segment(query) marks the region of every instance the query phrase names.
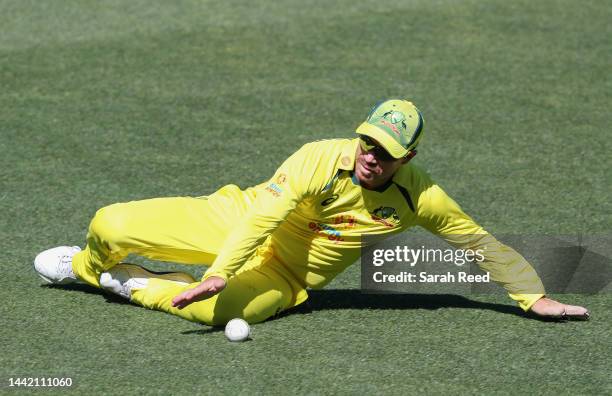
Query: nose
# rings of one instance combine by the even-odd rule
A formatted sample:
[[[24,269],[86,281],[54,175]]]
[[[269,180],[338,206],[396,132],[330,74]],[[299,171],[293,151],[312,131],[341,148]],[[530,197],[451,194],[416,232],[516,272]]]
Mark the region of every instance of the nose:
[[[369,152],[365,152],[364,157],[365,161],[369,164],[376,164],[376,158],[373,153]]]

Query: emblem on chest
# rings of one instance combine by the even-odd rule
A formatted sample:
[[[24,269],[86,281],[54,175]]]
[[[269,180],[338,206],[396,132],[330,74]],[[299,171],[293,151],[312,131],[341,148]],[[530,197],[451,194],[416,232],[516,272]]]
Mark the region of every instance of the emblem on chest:
[[[395,208],[383,206],[381,206],[371,212],[370,213],[371,218],[376,222],[380,223],[388,227],[394,227],[400,224],[400,218]]]

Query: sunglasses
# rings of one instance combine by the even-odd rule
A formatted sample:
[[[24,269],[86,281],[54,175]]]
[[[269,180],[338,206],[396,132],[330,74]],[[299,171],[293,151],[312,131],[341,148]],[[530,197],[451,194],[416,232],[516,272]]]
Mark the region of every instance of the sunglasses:
[[[376,159],[380,161],[388,162],[398,160],[382,147],[374,142],[369,136],[361,135],[359,137],[359,142],[362,150],[369,153],[373,154]]]

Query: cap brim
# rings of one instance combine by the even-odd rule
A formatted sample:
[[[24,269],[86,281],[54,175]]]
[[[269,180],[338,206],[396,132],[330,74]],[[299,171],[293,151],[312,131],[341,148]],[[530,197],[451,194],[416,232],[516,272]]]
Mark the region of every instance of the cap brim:
[[[363,122],[356,130],[357,134],[369,136],[379,142],[381,146],[395,158],[398,159],[405,157],[408,154],[409,150],[402,146],[395,140],[384,131],[376,126],[371,124],[367,122]]]

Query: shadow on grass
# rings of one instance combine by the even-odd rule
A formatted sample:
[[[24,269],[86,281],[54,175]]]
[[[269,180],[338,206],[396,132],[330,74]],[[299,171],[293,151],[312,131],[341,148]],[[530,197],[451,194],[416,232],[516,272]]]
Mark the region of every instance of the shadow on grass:
[[[305,303],[283,312],[273,319],[296,314],[309,314],[316,311],[344,309],[366,309],[383,310],[387,309],[398,310],[423,309],[434,310],[442,308],[452,308],[486,310],[520,317],[525,319],[546,322],[566,322],[572,318],[562,318],[540,317],[530,312],[526,313],[518,307],[512,305],[475,301],[460,295],[444,294],[367,294],[355,289],[326,289],[322,290],[308,290],[309,298]]]
[[[73,292],[80,292],[90,294],[100,295],[104,297],[108,303],[114,303],[136,305],[123,298],[117,295],[108,293],[101,289],[92,286],[87,284],[70,284],[64,285],[48,284],[44,284],[40,286],[44,288],[55,289],[59,289],[68,291]]]
[[[564,322],[558,318],[543,318],[524,312],[519,308],[511,305],[483,302],[472,300],[460,295],[442,294],[366,294],[357,289],[324,289],[322,290],[308,290],[309,297],[307,301],[294,308],[285,311],[269,320],[276,320],[290,315],[309,314],[317,311],[351,309],[396,310],[402,310],[421,309],[434,310],[442,308],[451,308],[489,310],[501,313],[544,322]],[[106,293],[102,290],[86,284],[79,284],[57,285],[48,284],[41,287],[94,294],[104,296],[108,303],[134,304],[118,296]],[[180,334],[208,334],[223,331],[224,327],[208,327],[200,329],[184,331]]]
[[[309,299],[304,303],[279,315],[279,317],[294,314],[308,314],[316,311],[346,309],[402,310],[419,309],[435,310],[442,308],[455,308],[489,310],[524,317],[524,313],[520,308],[509,305],[476,301],[459,295],[439,294],[366,294],[354,289],[325,289],[323,290],[308,290]]]
[[[185,335],[189,335],[193,334],[200,335],[215,333],[224,331],[224,327],[222,326],[208,327],[208,326],[203,328],[192,330],[186,330],[181,332],[181,334]],[[205,326],[207,325],[203,325],[201,326]]]

